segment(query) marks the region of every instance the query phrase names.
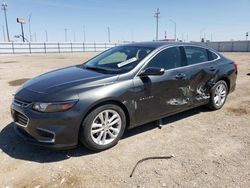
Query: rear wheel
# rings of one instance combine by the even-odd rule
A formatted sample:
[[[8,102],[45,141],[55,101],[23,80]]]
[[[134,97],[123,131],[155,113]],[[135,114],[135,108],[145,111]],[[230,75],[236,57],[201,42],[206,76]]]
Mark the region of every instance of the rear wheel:
[[[111,104],[107,104],[109,105],[104,105],[97,108],[87,115],[82,124],[80,132],[80,139],[81,143],[91,150],[98,151],[104,150],[116,145],[122,136],[125,129],[126,123],[126,119],[125,115],[123,111],[119,106]]]
[[[208,105],[210,109],[214,110],[218,110],[218,109],[222,108],[222,107],[224,104],[226,100],[228,92],[228,87],[226,82],[222,80],[221,80],[217,82],[212,89],[210,96],[210,100]]]

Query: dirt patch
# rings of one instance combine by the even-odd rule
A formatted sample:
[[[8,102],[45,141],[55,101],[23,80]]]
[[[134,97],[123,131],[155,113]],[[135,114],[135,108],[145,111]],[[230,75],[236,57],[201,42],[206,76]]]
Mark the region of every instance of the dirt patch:
[[[231,107],[227,109],[230,113],[234,113],[233,114],[238,116],[245,115],[249,113],[247,110],[247,109],[239,107],[240,108],[235,108]]]
[[[29,78],[22,78],[24,79],[19,79],[11,81],[8,82],[10,86],[17,86],[21,85],[25,82],[31,79]]]
[[[15,63],[20,63],[17,61],[7,61],[3,62],[0,63],[4,64]]]

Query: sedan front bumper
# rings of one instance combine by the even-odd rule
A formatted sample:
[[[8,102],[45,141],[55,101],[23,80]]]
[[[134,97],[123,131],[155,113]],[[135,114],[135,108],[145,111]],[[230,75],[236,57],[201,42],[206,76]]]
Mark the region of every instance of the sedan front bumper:
[[[15,123],[15,129],[16,133],[29,143],[41,146],[58,149],[66,149],[76,147],[78,143],[78,134],[80,126],[82,120],[82,116],[78,110],[77,105],[71,109],[67,111],[63,112],[49,113],[43,113],[32,110],[30,104],[26,104],[24,105],[17,102],[13,102],[11,106],[11,112],[13,119]]]

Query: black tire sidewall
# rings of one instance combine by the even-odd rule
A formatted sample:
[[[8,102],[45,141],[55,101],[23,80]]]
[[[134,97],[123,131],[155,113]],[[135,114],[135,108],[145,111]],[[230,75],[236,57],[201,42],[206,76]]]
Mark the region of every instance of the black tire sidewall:
[[[228,86],[226,82],[222,80],[221,80],[217,82],[216,83],[213,87],[211,92],[210,105],[209,103],[210,107],[211,108],[215,110],[221,109],[224,105],[226,101],[228,93]],[[222,84],[226,87],[226,97],[222,105],[221,106],[217,106],[215,103],[214,99],[215,93],[215,91],[218,86],[218,85]]]
[[[126,125],[126,117],[124,111],[119,106],[112,104],[108,104],[98,107],[89,113],[82,123],[79,136],[79,139],[83,145],[92,150],[97,151],[101,151],[112,147],[117,144],[117,143],[121,138],[124,132]],[[100,112],[104,111],[105,110],[113,110],[117,112],[120,115],[121,119],[121,129],[118,135],[115,140],[114,140],[110,143],[106,145],[99,145],[94,142],[91,137],[91,126],[95,118]]]

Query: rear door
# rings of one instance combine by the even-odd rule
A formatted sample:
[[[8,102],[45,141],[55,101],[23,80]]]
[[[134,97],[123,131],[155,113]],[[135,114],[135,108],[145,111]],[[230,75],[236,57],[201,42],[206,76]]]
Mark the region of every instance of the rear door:
[[[134,86],[137,93],[136,94],[135,99],[137,103],[136,116],[137,122],[146,122],[150,120],[156,119],[156,118],[179,110],[187,105],[186,96],[186,92],[182,89],[186,87],[186,82],[180,74],[179,76],[177,69],[182,66],[182,60],[180,51],[179,47],[172,47],[163,50],[154,57],[148,63],[143,69],[150,67],[156,67],[165,69],[165,74],[158,76],[152,76],[142,77],[136,76],[133,81],[134,81]]]
[[[183,46],[185,47],[181,47],[186,58],[186,66],[183,67],[180,71],[180,73],[184,74],[186,79],[187,87],[186,86],[187,95],[189,102],[190,105],[197,105],[201,103],[206,103],[209,99],[210,88],[212,87],[213,80],[215,77],[218,70],[217,69],[216,61],[210,58],[216,58],[214,57],[210,57],[211,53],[205,48],[193,46]]]

